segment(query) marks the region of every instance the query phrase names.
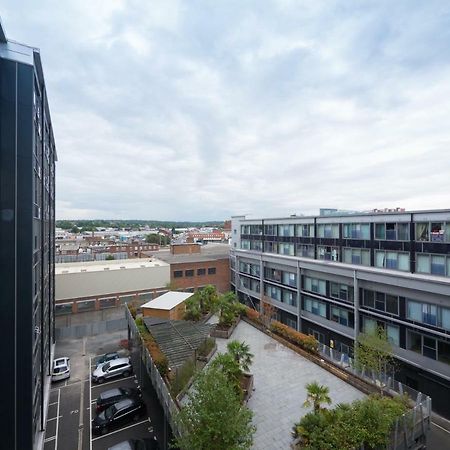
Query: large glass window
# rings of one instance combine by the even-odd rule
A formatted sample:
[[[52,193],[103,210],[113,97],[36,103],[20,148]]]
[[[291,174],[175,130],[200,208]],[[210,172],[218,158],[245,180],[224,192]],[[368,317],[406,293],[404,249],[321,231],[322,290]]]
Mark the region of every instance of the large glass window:
[[[283,225],[278,225],[278,235],[281,236],[293,237],[295,234],[295,226],[293,225],[281,224]]]
[[[304,280],[304,289],[308,291],[317,293],[325,296],[326,294],[326,282],[325,280],[321,280],[314,278],[309,277],[305,277]]]
[[[407,348],[429,358],[436,360],[436,359],[447,364],[450,364],[450,342],[441,340],[428,336],[417,333],[412,331],[408,331]]]
[[[382,327],[385,331],[388,339],[392,344],[398,346],[400,345],[399,332],[399,327],[380,321],[367,317],[363,317],[363,329],[364,333],[371,334],[375,333],[378,327]]]
[[[447,242],[450,242],[450,222],[419,222],[415,224],[415,237],[417,241]]]
[[[297,276],[295,273],[283,271],[283,284],[291,286],[296,287],[297,283]]]
[[[260,275],[260,268],[259,264],[255,264],[249,263],[243,261],[239,261],[239,268],[240,272],[242,272],[255,276],[259,277]]]
[[[321,238],[339,238],[339,224],[319,224],[318,227],[318,237]]]
[[[397,252],[385,251],[375,250],[375,266],[390,269],[406,271],[409,271],[409,254],[405,252]]]
[[[279,242],[278,245],[278,254],[294,256],[295,252],[295,245],[292,243]]]
[[[344,248],[343,251],[343,262],[351,264],[370,266],[370,250],[366,249]]]
[[[442,255],[437,255],[420,253],[416,253],[416,272],[421,273],[430,273],[434,275],[446,276],[450,276],[450,256]]]
[[[409,231],[409,223],[375,223],[375,239],[384,240],[410,240]]]
[[[309,258],[313,258],[315,257],[314,250],[314,245],[308,244],[298,244],[297,247],[297,256]]]
[[[443,328],[450,330],[450,309],[427,303],[407,299],[407,308],[406,317],[411,320]]]
[[[326,246],[318,246],[318,259],[325,260],[335,261],[339,261],[339,249],[338,247]]]
[[[324,317],[326,317],[326,304],[317,300],[307,297],[306,297],[304,301],[304,306],[305,310],[310,312],[313,314],[318,315]]]
[[[374,292],[370,290],[364,289],[362,291],[362,305],[368,308],[374,309],[396,315],[400,314],[399,313],[399,301],[398,296],[391,295],[380,292]]]
[[[267,236],[276,236],[277,234],[277,225],[264,225],[264,234]]]
[[[297,236],[304,237],[314,237],[314,224],[301,224],[297,225]]]
[[[351,327],[353,327],[354,323],[354,317],[353,313],[346,310],[338,307],[332,306],[331,309],[330,319],[344,326]]]
[[[350,223],[343,225],[343,238],[350,239],[370,239],[370,224]]]
[[[354,287],[339,283],[331,282],[330,285],[330,296],[333,298],[339,299],[341,300],[353,302],[353,288]]]

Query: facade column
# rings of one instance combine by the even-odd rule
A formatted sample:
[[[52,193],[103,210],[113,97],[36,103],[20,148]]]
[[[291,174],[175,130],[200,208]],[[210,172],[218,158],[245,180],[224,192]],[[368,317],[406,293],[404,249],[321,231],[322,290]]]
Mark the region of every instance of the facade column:
[[[302,328],[301,326],[302,324],[301,309],[302,311],[301,302],[301,282],[302,270],[300,267],[300,263],[301,262],[297,261],[297,314],[298,318],[297,323],[297,331],[301,332]]]
[[[260,315],[263,311],[262,306],[264,294],[264,281],[263,283],[264,277],[264,266],[263,262],[262,253],[260,255],[260,294],[259,311]]]
[[[354,293],[354,346],[355,350],[357,346],[357,339],[359,335],[360,331],[360,325],[359,302],[359,294],[358,277],[357,272],[355,269],[353,279],[354,287],[353,285]],[[356,351],[354,352],[354,358],[356,363]]]

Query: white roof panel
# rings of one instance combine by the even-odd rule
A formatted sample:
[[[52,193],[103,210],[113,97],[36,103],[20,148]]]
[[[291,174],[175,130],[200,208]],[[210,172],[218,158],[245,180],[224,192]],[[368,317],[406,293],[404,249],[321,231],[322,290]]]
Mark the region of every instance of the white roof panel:
[[[193,295],[193,293],[188,292],[170,291],[150,301],[141,306],[141,308],[148,308],[155,309],[170,310],[172,309]]]

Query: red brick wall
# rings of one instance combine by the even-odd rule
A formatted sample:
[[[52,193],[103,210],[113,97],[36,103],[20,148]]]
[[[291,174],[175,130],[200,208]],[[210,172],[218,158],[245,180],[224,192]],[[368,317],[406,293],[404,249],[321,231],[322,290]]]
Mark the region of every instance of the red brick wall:
[[[201,251],[201,246],[198,244],[173,244],[170,246],[170,250],[171,254],[187,254],[200,253]]]
[[[185,289],[192,288],[196,289],[209,284],[215,285],[218,291],[223,293],[230,290],[230,279],[229,258],[224,258],[222,259],[198,262],[171,263],[171,284],[172,289]],[[216,274],[208,274],[208,268],[216,268]],[[198,275],[198,269],[205,269],[205,275]],[[186,270],[193,270],[193,276],[186,276]],[[181,277],[175,277],[175,272],[179,272],[183,272]]]

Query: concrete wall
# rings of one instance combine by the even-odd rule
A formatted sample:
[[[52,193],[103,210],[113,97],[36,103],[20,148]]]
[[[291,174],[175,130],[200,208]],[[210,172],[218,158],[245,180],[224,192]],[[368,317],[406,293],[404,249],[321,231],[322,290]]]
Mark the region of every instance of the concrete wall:
[[[156,289],[165,287],[170,281],[170,265],[162,265],[153,267],[120,269],[86,272],[64,273],[56,273],[56,300],[68,300],[78,298],[97,296],[106,296],[114,293]]]

